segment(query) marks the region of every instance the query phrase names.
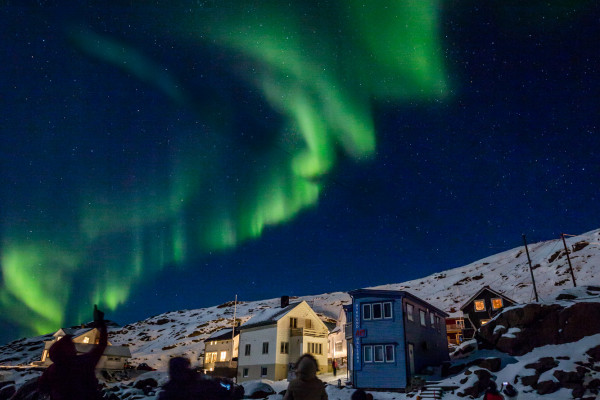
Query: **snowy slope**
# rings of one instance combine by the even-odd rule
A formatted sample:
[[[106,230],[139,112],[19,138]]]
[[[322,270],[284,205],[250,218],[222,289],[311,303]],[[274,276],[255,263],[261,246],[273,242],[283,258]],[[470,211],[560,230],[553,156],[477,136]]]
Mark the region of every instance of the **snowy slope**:
[[[234,312],[233,302],[200,309],[168,312],[110,331],[110,342],[130,346],[134,364],[143,362],[165,371],[168,360],[173,356],[184,355],[190,358],[194,365],[198,365],[204,350],[203,340],[218,330],[231,326]],[[483,286],[487,285],[518,302],[529,302],[533,300],[533,291],[529,269],[524,249],[520,247],[497,254],[461,267],[438,273],[416,280],[376,287],[380,289],[406,290],[442,309],[452,314]],[[557,239],[549,241],[531,244],[529,248],[540,301],[552,301],[556,294],[572,285],[562,241]],[[600,229],[567,239],[576,278],[582,284],[600,286]],[[27,364],[41,357],[40,342],[47,337],[43,336],[14,342],[0,348],[0,365]],[[289,301],[306,300],[323,319],[332,321],[337,317],[342,305],[351,301],[347,293],[337,292],[311,296],[293,297]],[[236,316],[243,324],[259,311],[280,306],[279,298],[252,302],[238,302]]]

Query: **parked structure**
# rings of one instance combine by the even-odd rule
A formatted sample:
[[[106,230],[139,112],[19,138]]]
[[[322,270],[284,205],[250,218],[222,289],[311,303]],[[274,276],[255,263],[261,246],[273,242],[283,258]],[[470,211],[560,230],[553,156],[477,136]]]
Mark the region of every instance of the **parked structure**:
[[[352,366],[351,379],[355,388],[372,389],[404,389],[410,385],[411,379],[424,372],[427,367],[438,366],[449,359],[447,347],[446,329],[444,320],[447,314],[432,305],[405,291],[360,289],[349,292],[352,299],[352,308],[348,310],[347,319],[352,322],[352,345],[348,347],[349,357],[352,357]]]
[[[53,340],[45,341],[44,349],[42,354],[41,361],[35,364],[42,366],[48,366],[53,364],[48,355],[50,347],[57,341],[67,335],[71,335],[78,354],[88,353],[95,345],[99,343],[100,337],[100,331],[96,328],[62,328],[53,334]],[[114,346],[109,342],[96,368],[98,369],[119,370],[124,369],[124,365],[131,356],[130,348],[126,346]]]
[[[236,375],[238,359],[239,339],[239,326],[234,329],[230,328],[225,328],[214,333],[205,340],[205,349],[203,369],[207,374],[224,377],[234,378]]]
[[[460,309],[463,313],[465,326],[464,331],[464,338],[473,338],[476,330],[488,322],[505,308],[517,304],[515,301],[492,289],[488,286],[485,286],[468,300]]]
[[[279,380],[287,378],[290,368],[303,353],[311,353],[319,362],[319,371],[324,372],[327,368],[327,344],[328,329],[322,321],[305,301],[289,304],[289,297],[283,296],[281,302],[281,308],[266,309],[258,313],[245,324],[240,327],[239,353],[237,378],[239,382],[255,379],[262,379]]]

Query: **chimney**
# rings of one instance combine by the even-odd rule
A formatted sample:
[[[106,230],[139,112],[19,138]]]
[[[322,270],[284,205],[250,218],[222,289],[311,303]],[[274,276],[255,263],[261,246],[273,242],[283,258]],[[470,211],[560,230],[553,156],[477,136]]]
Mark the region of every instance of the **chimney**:
[[[288,306],[289,304],[289,296],[281,296],[281,308],[284,308]]]

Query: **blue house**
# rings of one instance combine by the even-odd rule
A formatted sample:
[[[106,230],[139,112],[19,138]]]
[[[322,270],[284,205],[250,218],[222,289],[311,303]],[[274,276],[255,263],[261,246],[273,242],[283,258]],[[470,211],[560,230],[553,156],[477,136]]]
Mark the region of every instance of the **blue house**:
[[[393,389],[402,390],[409,386],[412,377],[421,373],[428,367],[438,366],[449,359],[446,334],[445,319],[448,315],[432,305],[405,291],[358,289],[348,293],[352,298],[352,307],[345,307],[349,323],[348,348],[353,387],[367,389]]]

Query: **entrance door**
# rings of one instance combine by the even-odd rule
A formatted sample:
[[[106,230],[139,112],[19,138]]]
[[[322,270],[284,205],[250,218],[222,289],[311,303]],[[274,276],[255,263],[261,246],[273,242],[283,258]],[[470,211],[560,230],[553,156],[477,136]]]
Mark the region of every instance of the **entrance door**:
[[[410,371],[410,375],[411,377],[414,376],[415,369],[414,362],[414,348],[413,344],[409,343],[408,346],[409,363]]]

